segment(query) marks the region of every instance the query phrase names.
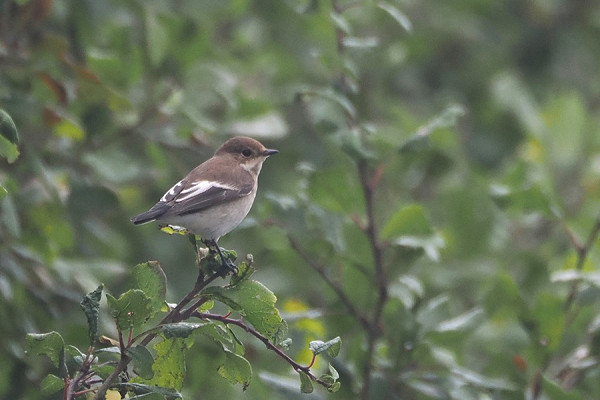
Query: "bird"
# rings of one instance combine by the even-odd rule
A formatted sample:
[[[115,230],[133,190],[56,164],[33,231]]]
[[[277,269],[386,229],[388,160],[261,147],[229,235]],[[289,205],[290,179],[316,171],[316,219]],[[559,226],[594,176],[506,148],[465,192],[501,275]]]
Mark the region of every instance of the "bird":
[[[237,269],[233,263],[224,257],[217,243],[218,239],[236,228],[248,214],[253,204],[257,191],[259,174],[264,161],[271,155],[278,153],[278,150],[267,148],[257,140],[243,136],[236,136],[225,141],[216,151],[213,156],[192,170],[164,194],[156,204],[147,211],[131,218],[131,222],[138,225],[156,221],[161,225],[170,225],[184,228],[189,232],[199,236],[209,249],[214,248],[219,255],[223,266],[236,273]]]

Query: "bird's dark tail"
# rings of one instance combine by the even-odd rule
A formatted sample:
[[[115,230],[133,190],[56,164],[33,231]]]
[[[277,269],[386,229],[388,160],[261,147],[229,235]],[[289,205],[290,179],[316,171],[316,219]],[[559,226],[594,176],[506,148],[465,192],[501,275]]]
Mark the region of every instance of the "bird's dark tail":
[[[170,208],[165,202],[160,202],[156,204],[148,211],[135,216],[130,219],[135,225],[144,224],[144,223],[151,222],[155,220],[159,217],[166,213]]]

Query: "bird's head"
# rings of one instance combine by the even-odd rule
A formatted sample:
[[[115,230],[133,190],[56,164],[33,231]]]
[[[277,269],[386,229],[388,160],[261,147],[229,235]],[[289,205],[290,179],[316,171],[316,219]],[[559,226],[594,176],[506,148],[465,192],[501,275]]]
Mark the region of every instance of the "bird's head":
[[[215,156],[230,156],[237,160],[243,168],[254,174],[258,175],[265,159],[270,155],[278,153],[278,150],[270,149],[266,148],[263,144],[256,140],[249,137],[238,136],[228,140],[216,151]]]

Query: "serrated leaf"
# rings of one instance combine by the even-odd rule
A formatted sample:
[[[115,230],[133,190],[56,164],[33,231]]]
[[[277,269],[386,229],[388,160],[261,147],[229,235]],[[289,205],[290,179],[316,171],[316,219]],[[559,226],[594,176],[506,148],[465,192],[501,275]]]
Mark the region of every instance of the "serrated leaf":
[[[87,319],[88,329],[88,334],[89,342],[91,346],[95,345],[98,338],[98,321],[100,302],[102,294],[103,288],[102,284],[93,291],[85,295],[80,304],[81,309],[83,310],[85,314]]]
[[[227,305],[244,316],[246,320],[252,324],[257,331],[273,340],[279,329],[282,320],[278,310],[274,306],[277,299],[275,295],[267,288],[259,282],[251,280],[241,282],[234,286],[221,287],[215,286],[207,288],[202,294],[208,297],[226,304]]]
[[[240,383],[243,385],[244,389],[247,388],[250,383],[252,376],[252,369],[250,363],[242,356],[230,351],[224,349],[225,355],[226,356],[224,364],[218,367],[218,373],[224,378],[233,384]]]
[[[28,354],[45,355],[49,357],[55,367],[59,367],[63,365],[64,361],[64,341],[62,337],[58,332],[52,331],[52,332],[40,334],[35,334],[31,333],[26,335],[26,344],[25,349]]]
[[[60,391],[64,389],[64,385],[65,383],[63,379],[53,374],[48,374],[42,381],[40,385],[40,389],[42,394],[46,395],[50,395]]]
[[[144,292],[151,300],[152,315],[160,311],[164,303],[166,295],[166,289],[167,281],[166,276],[159,263],[155,261],[149,261],[151,262],[142,263],[135,266],[132,274],[135,281],[135,286]]]
[[[315,341],[311,341],[309,344],[309,350],[313,352],[316,355],[321,354],[319,353],[325,352],[332,357],[336,357],[339,353],[341,346],[341,339],[339,336],[326,342],[320,341],[319,340]]]
[[[118,299],[107,293],[106,295],[109,308],[111,309],[111,313],[117,324],[120,329],[128,329],[137,327],[143,324],[150,316],[152,312],[152,301],[141,289],[131,289],[121,295]]]
[[[137,345],[137,346],[127,349],[127,354],[131,357],[134,370],[135,373],[144,379],[150,380],[154,377],[153,366],[154,360],[152,355],[146,347],[142,345]]]
[[[144,379],[140,376],[132,379],[131,382],[149,385],[147,389],[154,387],[157,388],[169,388],[172,390],[180,391],[182,387],[185,374],[185,352],[191,344],[191,340],[187,339],[171,338],[173,339],[166,339],[155,344],[154,347],[156,354],[152,368],[154,374],[151,379]]]
[[[410,204],[412,205],[405,206],[396,211],[389,219],[382,229],[380,234],[382,239],[389,239],[393,237],[397,237],[403,235],[430,235],[433,231],[430,222],[424,211],[423,207],[417,204]]]
[[[301,371],[299,371],[299,373],[301,385],[300,389],[301,393],[312,393],[314,389],[313,386],[312,382],[309,376],[305,373]]]

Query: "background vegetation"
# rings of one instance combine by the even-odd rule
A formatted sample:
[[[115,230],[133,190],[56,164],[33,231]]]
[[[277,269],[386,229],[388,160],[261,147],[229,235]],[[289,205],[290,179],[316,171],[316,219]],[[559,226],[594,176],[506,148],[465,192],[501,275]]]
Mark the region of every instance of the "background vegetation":
[[[232,134],[252,135],[282,153],[267,160],[253,212],[240,228],[221,240],[222,246],[255,256],[256,278],[274,292],[293,341],[288,353],[302,364],[310,363],[309,341],[340,336],[344,345],[335,363],[343,387],[334,395],[318,387],[312,395],[300,395],[297,377],[288,364],[251,337],[240,331],[255,377],[245,393],[215,373],[224,356],[212,341],[199,335],[187,355],[187,373],[182,392],[187,398],[492,399],[583,399],[600,398],[599,335],[600,275],[597,270],[600,191],[600,48],[600,5],[593,1],[431,1],[205,0],[201,1],[0,0],[0,107],[12,117],[20,133],[19,157],[5,138],[2,142],[0,241],[0,398],[40,399],[39,383],[53,367],[45,358],[24,355],[25,334],[58,330],[69,344],[87,347],[87,323],[77,303],[102,282],[111,294],[121,293],[135,263],[157,259],[167,273],[169,302],[176,302],[190,289],[197,273],[192,247],[186,239],[161,233],[153,226],[133,227],[128,218],[148,208],[162,193]],[[100,331],[115,336],[114,321],[103,311]]]

